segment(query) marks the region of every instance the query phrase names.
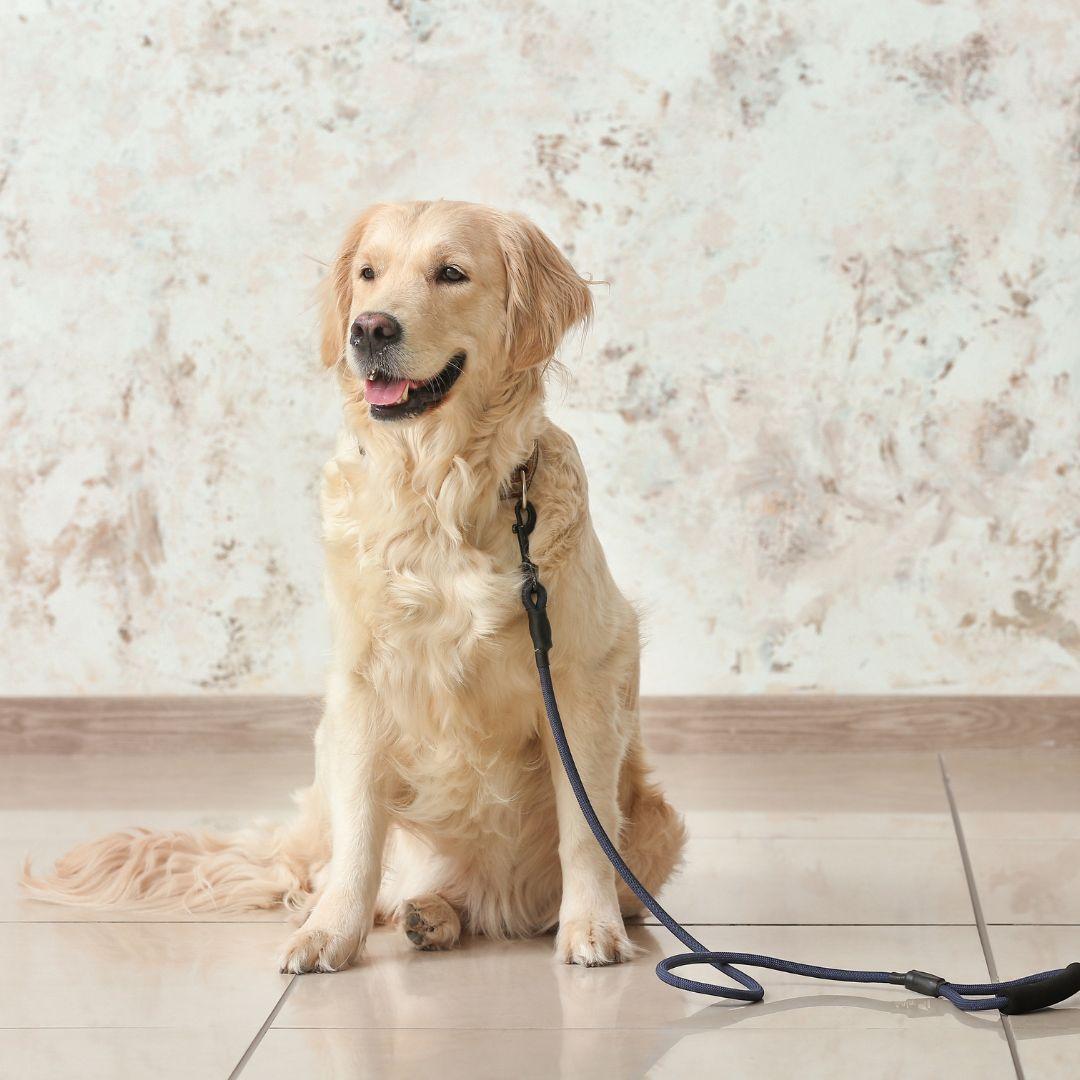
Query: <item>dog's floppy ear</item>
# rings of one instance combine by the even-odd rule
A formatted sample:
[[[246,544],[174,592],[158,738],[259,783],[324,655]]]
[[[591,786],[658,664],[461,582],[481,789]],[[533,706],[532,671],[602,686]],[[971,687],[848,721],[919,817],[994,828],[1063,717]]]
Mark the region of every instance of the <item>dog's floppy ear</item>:
[[[334,366],[343,358],[346,339],[348,333],[353,284],[351,277],[354,256],[365,231],[377,212],[379,206],[373,206],[365,210],[348,231],[337,256],[323,282],[321,358],[327,369]]]
[[[532,222],[520,215],[506,215],[502,222],[501,237],[508,286],[506,320],[509,358],[512,367],[518,371],[550,360],[565,334],[573,327],[588,320],[592,313],[592,300],[589,287],[551,240]]]

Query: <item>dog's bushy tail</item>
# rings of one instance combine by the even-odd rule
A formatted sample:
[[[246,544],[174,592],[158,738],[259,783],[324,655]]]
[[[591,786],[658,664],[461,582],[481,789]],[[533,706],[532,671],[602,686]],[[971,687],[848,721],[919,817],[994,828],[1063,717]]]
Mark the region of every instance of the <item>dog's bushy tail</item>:
[[[20,880],[26,896],[51,903],[98,908],[228,914],[280,906],[295,910],[306,907],[315,888],[314,877],[329,858],[329,840],[313,790],[299,794],[300,815],[288,825],[258,824],[234,833],[182,830],[157,831],[140,828],[117,832],[77,846],[58,860],[50,873],[35,875],[27,858]]]

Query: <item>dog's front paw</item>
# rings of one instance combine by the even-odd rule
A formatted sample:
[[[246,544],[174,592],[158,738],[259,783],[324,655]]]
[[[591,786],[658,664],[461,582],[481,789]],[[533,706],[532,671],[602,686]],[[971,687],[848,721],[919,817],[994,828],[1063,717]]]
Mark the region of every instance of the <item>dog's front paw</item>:
[[[360,936],[358,932],[340,931],[312,926],[310,921],[289,938],[280,957],[279,968],[282,973],[299,974],[313,972],[329,973],[340,970],[350,963],[360,944]]]
[[[584,918],[571,919],[560,923],[556,939],[556,954],[564,963],[591,967],[619,963],[632,958],[638,951],[626,935],[622,919]]]

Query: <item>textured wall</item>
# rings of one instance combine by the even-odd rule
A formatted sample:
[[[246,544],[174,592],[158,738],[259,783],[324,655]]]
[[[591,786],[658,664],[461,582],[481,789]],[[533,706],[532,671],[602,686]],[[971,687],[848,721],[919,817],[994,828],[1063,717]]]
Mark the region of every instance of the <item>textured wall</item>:
[[[1074,0],[705,3],[409,2],[329,4],[26,3],[3,10],[2,274],[4,692],[317,691],[326,651],[314,482],[338,421],[333,390],[314,363],[312,290],[350,215],[374,198],[451,196],[528,211],[564,245],[582,271],[609,280],[590,336],[566,351],[573,379],[553,407],[578,440],[592,476],[596,517],[619,577],[648,614],[647,691],[839,690],[1080,691],[1080,303],[1080,25]]]

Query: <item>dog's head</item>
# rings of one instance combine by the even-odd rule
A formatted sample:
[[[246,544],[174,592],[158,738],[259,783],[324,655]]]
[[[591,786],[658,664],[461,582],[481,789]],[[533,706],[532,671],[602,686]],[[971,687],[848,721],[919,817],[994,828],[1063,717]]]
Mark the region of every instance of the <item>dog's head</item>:
[[[328,278],[322,348],[324,364],[338,367],[348,395],[358,402],[362,395],[371,420],[400,421],[434,414],[458,401],[480,409],[526,372],[549,361],[566,332],[592,314],[590,288],[546,235],[527,219],[471,204],[446,201],[375,205],[364,212],[350,230]]]

